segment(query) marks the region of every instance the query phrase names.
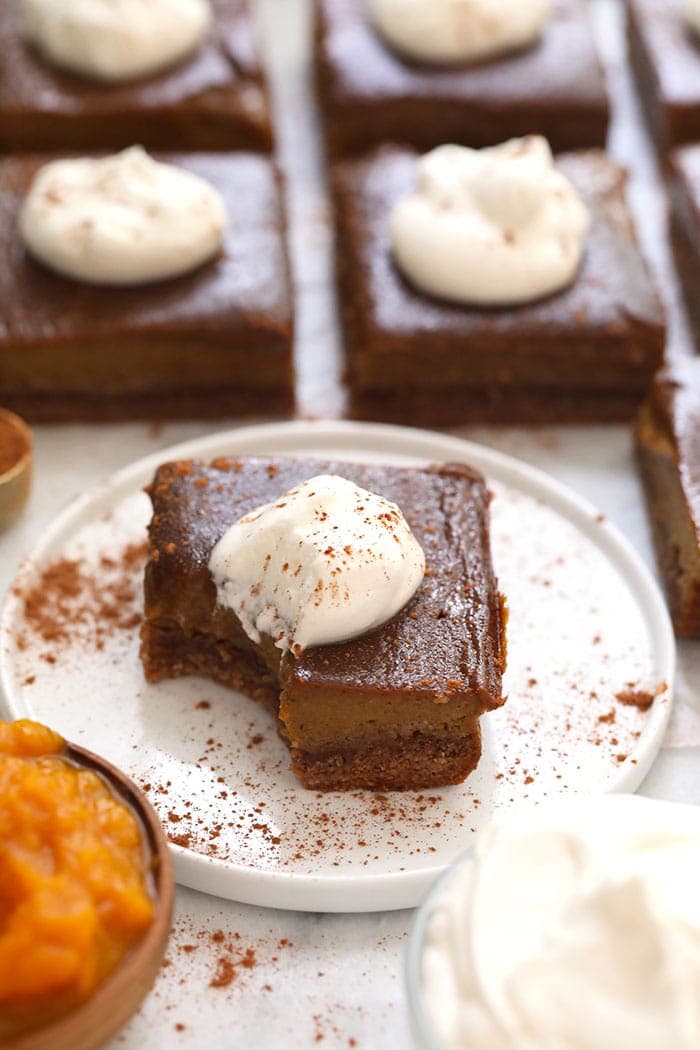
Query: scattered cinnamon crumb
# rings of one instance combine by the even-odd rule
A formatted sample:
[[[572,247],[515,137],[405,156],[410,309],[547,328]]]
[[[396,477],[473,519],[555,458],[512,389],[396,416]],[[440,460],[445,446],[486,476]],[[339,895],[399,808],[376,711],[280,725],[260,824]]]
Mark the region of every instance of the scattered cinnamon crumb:
[[[187,849],[191,848],[192,840],[192,836],[188,833],[182,833],[184,834],[168,835],[168,839],[172,844],[180,846]]]
[[[216,965],[216,972],[209,983],[209,987],[218,988],[228,987],[236,978],[239,967],[250,970],[257,966],[257,957],[253,948],[246,948],[242,955],[236,957],[229,954],[223,954],[218,957]]]
[[[217,967],[216,972],[209,983],[211,988],[219,988],[228,987],[234,979],[235,975],[235,970],[232,961],[225,957],[220,957],[217,961]]]
[[[629,687],[616,694],[616,699],[625,706],[630,706],[637,707],[640,712],[646,712],[652,705],[655,698],[655,694],[647,690],[642,690]]]

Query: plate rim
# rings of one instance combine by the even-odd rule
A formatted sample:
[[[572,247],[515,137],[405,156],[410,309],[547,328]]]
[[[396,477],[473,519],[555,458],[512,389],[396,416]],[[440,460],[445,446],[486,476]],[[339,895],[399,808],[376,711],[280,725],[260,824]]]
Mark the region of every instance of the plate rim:
[[[604,793],[634,791],[641,784],[659,752],[672,710],[676,661],[676,643],[666,603],[654,576],[621,530],[601,514],[589,500],[544,471],[510,455],[453,434],[390,424],[327,420],[293,421],[238,426],[176,443],[134,460],[71,500],[50,523],[22,559],[0,609],[0,702],[12,717],[23,717],[2,640],[8,636],[16,589],[73,521],[94,505],[119,495],[123,488],[138,487],[139,479],[167,460],[222,455],[221,446],[230,444],[230,455],[255,454],[255,444],[277,445],[276,455],[342,455],[338,449],[318,447],[322,439],[348,444],[347,453],[381,455],[385,445],[388,460],[397,455],[432,461],[439,457],[420,449],[421,443],[446,450],[442,459],[475,464],[488,477],[492,467],[501,483],[511,484],[545,504],[576,527],[618,567],[649,627],[653,652],[669,691],[666,703],[657,705],[640,738],[636,765],[624,763],[618,778]],[[269,871],[213,857],[170,844],[178,883],[190,888],[247,904],[304,911],[357,912],[392,910],[418,905],[428,888],[449,865],[438,864],[416,870],[365,874],[304,873]],[[290,450],[281,453],[279,446],[284,438],[292,438]],[[227,884],[236,880],[235,894]],[[360,447],[353,447],[353,439],[360,439]],[[259,448],[259,455],[272,450]]]

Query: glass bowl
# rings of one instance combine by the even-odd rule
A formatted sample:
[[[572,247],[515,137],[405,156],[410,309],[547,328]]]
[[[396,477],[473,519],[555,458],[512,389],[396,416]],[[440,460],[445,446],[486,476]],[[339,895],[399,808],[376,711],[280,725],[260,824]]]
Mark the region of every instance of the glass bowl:
[[[421,971],[424,945],[429,925],[434,911],[448,885],[461,867],[473,859],[475,848],[471,847],[457,858],[442,874],[432,886],[427,896],[418,910],[410,934],[405,963],[405,985],[412,1033],[417,1047],[421,1050],[443,1050],[443,1046],[434,1028],[422,991]]]

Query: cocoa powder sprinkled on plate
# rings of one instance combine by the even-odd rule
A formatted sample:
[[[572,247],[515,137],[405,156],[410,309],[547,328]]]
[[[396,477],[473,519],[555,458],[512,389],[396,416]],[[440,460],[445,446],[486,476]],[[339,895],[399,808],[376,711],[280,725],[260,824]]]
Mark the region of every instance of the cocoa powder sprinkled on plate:
[[[641,712],[645,712],[652,706],[657,694],[650,691],[636,688],[631,683],[627,688],[617,693],[616,698],[621,704],[631,707],[635,707]]]
[[[41,656],[47,662],[55,662],[57,654],[70,645],[85,641],[100,650],[111,633],[136,629],[141,620],[141,577],[146,555],[146,543],[131,543],[115,556],[102,554],[96,568],[90,568],[83,559],[60,558],[46,566],[32,585],[26,589],[16,588],[13,593],[22,601],[23,620],[17,640],[21,648],[26,645],[23,627],[51,646]]]

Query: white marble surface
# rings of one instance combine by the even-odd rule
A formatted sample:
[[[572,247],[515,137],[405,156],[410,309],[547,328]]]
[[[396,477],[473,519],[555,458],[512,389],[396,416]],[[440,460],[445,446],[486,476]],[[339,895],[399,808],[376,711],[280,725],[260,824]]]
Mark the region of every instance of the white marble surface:
[[[163,1050],[182,1047],[260,1048],[357,1047],[386,1050],[411,1046],[402,978],[403,957],[411,912],[331,917],[243,907],[179,888],[168,964],[139,1013],[113,1044],[131,1050]],[[289,175],[294,255],[299,293],[299,363],[304,414],[335,416],[342,407],[333,302],[329,290],[327,210],[306,80],[309,2],[304,0],[261,0],[263,21],[282,119],[281,152]],[[176,424],[157,428],[135,425],[36,427],[36,484],[27,512],[15,527],[0,537],[0,593],[9,585],[19,561],[54,516],[76,494],[139,456],[213,430],[212,424]],[[497,428],[465,431],[467,435],[543,468],[593,501],[631,540],[649,564],[653,564],[628,431],[617,427],[517,431]],[[632,187],[635,206],[644,217],[643,239],[671,301],[674,348],[687,346],[684,324],[669,276],[669,259],[663,236],[664,202],[651,156],[641,132],[624,65],[618,0],[592,0],[615,85],[616,113],[613,147],[618,156],[636,164]],[[662,752],[642,790],[660,797],[700,802],[700,700],[697,696],[700,644],[681,645],[678,708]],[[222,958],[234,964],[232,982],[218,988],[210,984],[228,971]],[[248,951],[255,954],[255,966],[234,965]],[[221,929],[224,942],[209,936]]]

